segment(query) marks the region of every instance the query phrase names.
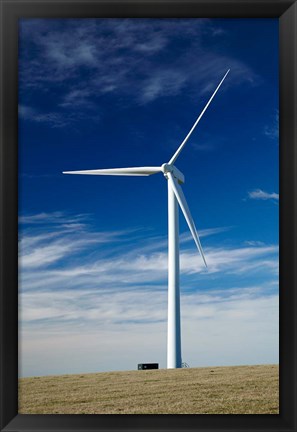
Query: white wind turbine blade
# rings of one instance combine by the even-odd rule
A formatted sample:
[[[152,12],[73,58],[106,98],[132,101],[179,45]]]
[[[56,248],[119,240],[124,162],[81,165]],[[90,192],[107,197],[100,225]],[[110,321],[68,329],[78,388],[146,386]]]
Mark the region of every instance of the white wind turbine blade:
[[[180,206],[188,225],[196,245],[200,254],[203,259],[205,266],[207,268],[207,264],[199,238],[195,225],[188,206],[182,190],[180,186],[172,174],[173,173],[168,172],[167,175],[168,179]]]
[[[170,164],[174,164],[174,163],[182,149],[188,140],[190,136],[194,130],[206,110],[219,89],[221,85],[225,79],[230,70],[229,68],[214,92],[197,119],[189,132],[177,150],[168,163]]]
[[[101,169],[90,170],[74,171],[66,171],[62,173],[64,174],[70,174],[103,175],[126,176],[146,176],[158,173],[158,172],[162,172],[162,167],[133,167],[129,168],[123,168]]]

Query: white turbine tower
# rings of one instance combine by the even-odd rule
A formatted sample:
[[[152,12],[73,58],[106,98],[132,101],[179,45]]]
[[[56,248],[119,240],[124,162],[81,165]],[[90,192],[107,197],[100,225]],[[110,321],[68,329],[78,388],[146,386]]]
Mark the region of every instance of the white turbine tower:
[[[196,228],[182,190],[180,184],[184,183],[184,176],[174,165],[174,163],[206,110],[225,79],[230,70],[230,68],[225,74],[189,132],[172,157],[168,162],[159,167],[152,167],[148,166],[144,167],[101,169],[77,171],[67,171],[62,174],[107,175],[124,176],[147,176],[162,172],[168,181],[168,323],[167,346],[167,368],[181,368],[182,364],[181,349],[180,308],[180,295],[179,278],[180,274],[179,263],[179,236],[178,203],[181,208],[194,240],[206,267],[207,265]]]

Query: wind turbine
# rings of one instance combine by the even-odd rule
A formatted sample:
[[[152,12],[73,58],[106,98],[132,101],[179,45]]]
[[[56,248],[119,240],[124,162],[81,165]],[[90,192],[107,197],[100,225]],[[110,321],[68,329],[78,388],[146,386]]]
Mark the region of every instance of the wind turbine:
[[[179,230],[178,203],[182,211],[199,252],[206,267],[207,267],[206,261],[195,225],[182,190],[180,184],[184,183],[184,176],[174,165],[175,161],[216,94],[231,69],[228,69],[189,132],[174,154],[168,162],[163,164],[159,167],[153,167],[149,166],[143,167],[123,168],[101,169],[77,171],[66,171],[62,174],[104,175],[125,176],[147,176],[158,173],[163,173],[168,182],[168,286],[168,323],[167,346],[167,368],[182,368],[181,345],[180,310],[180,290],[179,281],[180,277],[179,258]]]

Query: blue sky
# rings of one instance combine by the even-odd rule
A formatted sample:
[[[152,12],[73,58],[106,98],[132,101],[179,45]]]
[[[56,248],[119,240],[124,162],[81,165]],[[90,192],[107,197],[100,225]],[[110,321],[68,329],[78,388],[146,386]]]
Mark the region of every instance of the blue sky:
[[[50,19],[20,20],[19,43],[19,201],[20,374],[24,376],[134,369],[139,362],[159,362],[161,367],[166,367],[167,303],[167,187],[165,178],[160,174],[148,177],[66,176],[61,171],[136,166],[158,166],[169,160],[188,132],[227,69],[230,73],[175,164],[185,175],[184,192],[200,235],[208,266],[205,270],[182,215],[180,219],[181,268],[182,357],[191,367],[202,366],[271,363],[278,363],[278,23],[275,19]]]

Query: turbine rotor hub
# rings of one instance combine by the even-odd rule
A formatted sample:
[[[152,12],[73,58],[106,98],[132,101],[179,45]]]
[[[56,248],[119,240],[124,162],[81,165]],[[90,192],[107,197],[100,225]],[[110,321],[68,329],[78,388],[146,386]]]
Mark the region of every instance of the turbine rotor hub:
[[[161,165],[162,169],[162,170],[165,177],[167,178],[167,173],[172,173],[173,176],[177,179],[179,183],[184,183],[185,181],[185,179],[183,173],[177,169],[174,165],[166,163],[165,163]]]

